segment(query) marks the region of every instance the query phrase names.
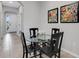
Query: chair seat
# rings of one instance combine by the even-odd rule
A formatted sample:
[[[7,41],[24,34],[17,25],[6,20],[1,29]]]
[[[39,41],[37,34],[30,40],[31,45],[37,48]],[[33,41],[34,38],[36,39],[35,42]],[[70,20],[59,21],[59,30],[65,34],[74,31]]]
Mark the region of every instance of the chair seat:
[[[30,53],[34,52],[34,48],[36,51],[40,49],[38,48],[41,46],[37,45],[35,46],[37,47],[31,47],[33,46],[29,45],[27,46],[28,52],[29,53]]]
[[[45,53],[46,55],[51,57],[52,56],[56,54],[56,52],[57,52],[59,51],[54,51],[54,50],[50,48],[52,47],[47,46],[45,47],[40,48],[41,52]]]
[[[28,52],[29,53],[34,52],[34,48],[33,50],[30,46],[31,45],[27,46]]]
[[[27,47],[28,51],[28,53],[32,53],[34,50],[35,49],[31,49],[29,44]],[[24,52],[26,52],[26,48],[24,48]]]

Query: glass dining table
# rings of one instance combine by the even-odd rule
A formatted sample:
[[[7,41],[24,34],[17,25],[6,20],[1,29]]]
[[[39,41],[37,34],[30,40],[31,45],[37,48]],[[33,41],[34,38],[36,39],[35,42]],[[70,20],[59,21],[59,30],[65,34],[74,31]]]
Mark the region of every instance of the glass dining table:
[[[52,35],[46,34],[38,34],[35,38],[31,38],[25,39],[29,42],[47,42],[49,38],[50,40],[51,36]]]
[[[36,48],[36,43],[40,43],[39,44],[43,43],[48,42],[49,39],[50,41],[51,35],[43,33],[42,34],[38,34],[35,38],[30,38],[25,40],[34,44],[34,55],[36,58],[36,51],[35,46]]]

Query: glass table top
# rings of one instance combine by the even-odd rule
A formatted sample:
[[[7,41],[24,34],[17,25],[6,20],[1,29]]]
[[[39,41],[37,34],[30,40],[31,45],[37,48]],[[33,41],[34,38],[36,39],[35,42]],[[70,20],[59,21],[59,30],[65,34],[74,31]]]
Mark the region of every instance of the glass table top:
[[[48,39],[52,38],[51,37],[51,35],[47,34],[38,34],[36,38],[32,38],[26,39],[27,41],[32,42],[48,42]]]

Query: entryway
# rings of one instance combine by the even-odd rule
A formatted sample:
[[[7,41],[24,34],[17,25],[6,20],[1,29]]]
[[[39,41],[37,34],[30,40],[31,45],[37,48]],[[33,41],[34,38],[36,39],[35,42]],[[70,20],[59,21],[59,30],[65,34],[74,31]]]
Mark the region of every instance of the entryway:
[[[23,4],[22,6],[21,2],[14,1],[16,2],[10,1],[4,1],[0,2],[0,15],[1,13],[0,22],[0,37],[1,35],[0,39],[3,38],[4,35],[8,32],[16,32],[18,35],[21,30],[23,30],[22,25],[23,16],[22,18],[23,12]]]

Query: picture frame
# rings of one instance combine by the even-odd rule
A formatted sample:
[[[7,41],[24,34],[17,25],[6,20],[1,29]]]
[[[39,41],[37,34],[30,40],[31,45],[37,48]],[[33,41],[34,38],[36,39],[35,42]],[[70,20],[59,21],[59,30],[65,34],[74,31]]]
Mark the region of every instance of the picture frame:
[[[79,2],[76,2],[71,4],[65,5],[60,7],[60,23],[79,23]]]
[[[48,10],[48,23],[58,23],[58,8],[53,8],[55,9]]]

